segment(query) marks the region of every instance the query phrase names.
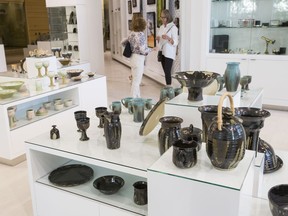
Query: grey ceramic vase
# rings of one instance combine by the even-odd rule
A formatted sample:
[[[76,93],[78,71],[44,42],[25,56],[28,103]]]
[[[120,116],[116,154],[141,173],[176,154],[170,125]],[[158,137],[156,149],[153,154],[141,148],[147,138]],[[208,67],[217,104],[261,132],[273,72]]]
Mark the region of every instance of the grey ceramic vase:
[[[238,86],[239,86],[241,74],[240,73],[239,64],[241,63],[237,62],[226,62],[227,66],[224,75],[224,79],[226,90],[229,92],[233,92],[237,91]]]
[[[122,131],[122,128],[119,116],[119,113],[108,112],[105,114],[104,127],[104,133],[106,141],[107,147],[109,149],[116,149],[120,148],[120,144]]]
[[[160,118],[161,126],[161,127],[158,133],[158,140],[160,155],[161,155],[172,146],[173,143],[181,138],[181,123],[184,121],[181,118],[173,116],[167,116]]]

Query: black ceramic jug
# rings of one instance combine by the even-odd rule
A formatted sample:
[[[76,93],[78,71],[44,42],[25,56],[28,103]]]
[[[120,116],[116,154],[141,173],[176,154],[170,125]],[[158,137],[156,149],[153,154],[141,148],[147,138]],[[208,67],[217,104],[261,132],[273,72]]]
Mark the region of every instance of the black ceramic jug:
[[[221,96],[218,107],[218,116],[214,118],[211,124],[208,129],[208,141],[206,145],[206,151],[209,158],[213,166],[216,168],[224,170],[236,168],[238,164],[243,158],[245,153],[245,147],[246,137],[244,128],[242,125],[242,120],[239,118],[234,116],[235,112],[232,96],[228,93],[226,93]],[[222,117],[222,103],[226,96],[230,99],[231,112],[224,112]]]

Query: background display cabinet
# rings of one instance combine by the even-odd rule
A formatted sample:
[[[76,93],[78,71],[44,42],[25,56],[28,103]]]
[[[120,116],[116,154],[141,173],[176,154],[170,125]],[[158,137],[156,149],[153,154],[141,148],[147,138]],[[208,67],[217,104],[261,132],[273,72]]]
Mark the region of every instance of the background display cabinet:
[[[90,116],[95,114],[95,107],[100,106],[107,106],[107,98],[106,77],[98,75],[94,77],[84,80],[84,79],[80,82],[72,82],[64,85],[58,84],[54,87],[38,91],[29,88],[32,85],[36,87],[32,79],[21,79],[30,90],[23,92],[17,92],[10,98],[0,100],[0,111],[2,118],[2,122],[0,126],[1,133],[0,134],[1,143],[0,150],[0,163],[11,165],[15,165],[25,160],[25,148],[24,141],[32,137],[39,133],[47,133],[48,138],[52,125],[57,125],[61,133],[62,127],[74,123],[74,111],[82,109],[87,110]],[[1,77],[1,82],[10,81],[13,79]],[[57,100],[60,105],[55,105]],[[93,92],[93,94],[89,94],[89,92]],[[102,94],[96,94],[100,92]]]
[[[236,0],[238,1],[211,0],[210,35],[210,41],[209,52],[215,53],[266,54],[278,54],[285,55],[288,42],[288,1],[270,0]]]

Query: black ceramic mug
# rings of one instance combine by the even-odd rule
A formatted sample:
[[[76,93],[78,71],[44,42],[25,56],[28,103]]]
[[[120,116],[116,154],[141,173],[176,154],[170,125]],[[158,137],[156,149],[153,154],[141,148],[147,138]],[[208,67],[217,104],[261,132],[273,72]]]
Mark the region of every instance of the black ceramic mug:
[[[148,200],[147,195],[147,182],[143,181],[138,181],[133,184],[134,189],[134,193],[133,200],[134,198],[134,203],[138,205],[143,205],[147,204]]]
[[[189,168],[195,166],[197,162],[197,149],[198,145],[197,142],[193,141],[185,141],[180,139],[173,143],[173,155],[172,160],[175,166],[176,166],[179,168]]]

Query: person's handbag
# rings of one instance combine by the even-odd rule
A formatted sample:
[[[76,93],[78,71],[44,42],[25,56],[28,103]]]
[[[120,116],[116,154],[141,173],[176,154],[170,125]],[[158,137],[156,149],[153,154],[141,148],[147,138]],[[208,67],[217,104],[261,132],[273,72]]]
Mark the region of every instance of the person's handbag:
[[[123,57],[124,56],[128,58],[130,58],[132,54],[131,45],[130,47],[130,43],[128,40],[127,42],[124,49],[123,53]]]
[[[158,63],[159,62],[163,61],[162,60],[162,50],[159,50],[157,56]]]

